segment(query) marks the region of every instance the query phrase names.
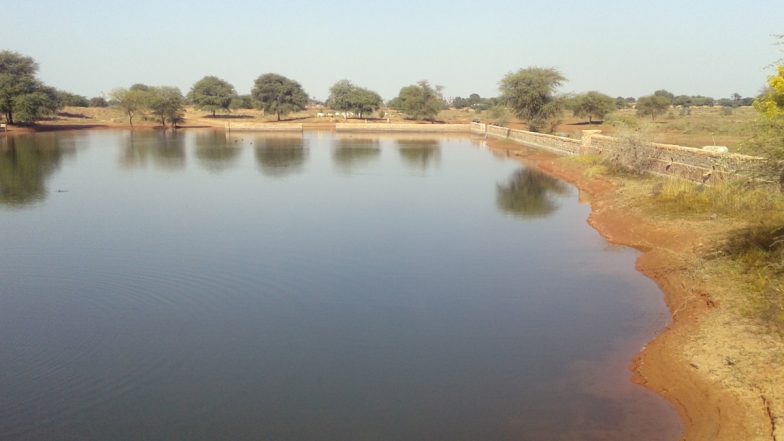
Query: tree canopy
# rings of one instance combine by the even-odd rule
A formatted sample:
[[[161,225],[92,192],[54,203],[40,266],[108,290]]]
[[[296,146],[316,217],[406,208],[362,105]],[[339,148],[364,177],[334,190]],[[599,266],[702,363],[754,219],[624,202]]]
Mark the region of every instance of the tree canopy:
[[[539,131],[546,126],[548,121],[559,116],[562,111],[562,105],[555,95],[555,89],[567,80],[558,70],[551,68],[531,67],[507,74],[500,82],[501,101],[512,110],[517,117],[527,121],[531,131]]]
[[[299,83],[280,75],[271,73],[261,75],[257,78],[251,93],[258,106],[266,112],[271,113],[275,113],[279,122],[282,115],[286,115],[293,112],[305,109],[310,99]]]
[[[28,123],[32,123],[46,116],[55,114],[60,106],[57,95],[57,91],[53,88],[41,85],[35,91],[17,96],[14,100],[14,107],[18,122]]]
[[[122,110],[128,117],[129,121],[129,125],[133,128],[133,119],[137,112],[141,111],[147,103],[148,99],[148,94],[149,88],[145,87],[144,89],[138,88],[133,89],[133,85],[131,89],[127,89],[121,88],[113,90],[110,95],[110,98],[116,106]]]
[[[147,105],[152,113],[160,120],[163,127],[165,127],[167,122],[176,127],[177,122],[182,121],[185,100],[179,88],[163,86],[151,88],[148,92],[148,98]]]
[[[778,66],[776,75],[769,77],[766,90],[753,104],[754,108],[760,113],[760,117],[756,124],[754,137],[745,148],[750,149],[749,153],[760,154],[781,160],[784,160],[784,66]],[[780,169],[779,172],[784,180],[784,175]]]
[[[401,88],[399,95],[390,102],[390,107],[402,112],[411,118],[419,120],[428,120],[433,122],[440,111],[444,109],[446,105],[439,86],[434,87],[430,85],[428,81],[424,80],[412,85]]]
[[[769,119],[784,119],[784,66],[777,66],[777,75],[771,76],[768,80],[768,86],[764,95],[755,101],[753,105],[759,112]]]
[[[214,117],[217,110],[230,111],[231,103],[237,96],[235,88],[229,83],[215,76],[206,76],[195,83],[188,94],[187,98],[198,109],[210,111]]]
[[[383,101],[379,94],[370,90],[356,86],[348,80],[341,80],[334,84],[330,89],[330,94],[325,105],[332,109],[342,111],[351,111],[358,114],[361,119],[363,113],[369,113],[379,109]]]
[[[652,120],[655,120],[656,116],[663,114],[671,105],[672,101],[669,97],[660,95],[652,95],[639,98],[636,105],[637,114],[640,116],[651,116]]]
[[[12,51],[5,50],[0,52],[0,110],[8,123],[13,124],[15,120],[15,113],[17,122],[31,123],[45,115],[55,113],[59,107],[59,103],[56,91],[52,88],[46,86],[35,77],[39,66],[32,58]]]
[[[593,122],[593,118],[602,119],[608,114],[616,110],[616,100],[602,93],[594,91],[591,91],[584,94],[574,97],[573,109],[574,115],[578,117],[588,117],[589,123]]]
[[[664,89],[660,89],[660,90],[655,91],[653,95],[655,96],[664,98],[668,100],[670,104],[673,104],[675,98],[674,94]]]
[[[62,106],[85,107],[89,107],[89,100],[84,96],[79,95],[63,91],[58,90],[56,96],[57,96],[58,104]]]

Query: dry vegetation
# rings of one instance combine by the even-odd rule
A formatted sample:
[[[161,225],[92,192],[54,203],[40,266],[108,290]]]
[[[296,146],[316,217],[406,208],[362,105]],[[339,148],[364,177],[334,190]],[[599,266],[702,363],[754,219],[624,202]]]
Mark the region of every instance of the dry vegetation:
[[[562,135],[576,137],[585,129],[598,129],[607,134],[618,134],[626,130],[644,132],[651,141],[697,147],[708,145],[724,145],[737,152],[744,141],[750,139],[757,114],[752,107],[735,108],[732,114],[726,115],[721,107],[695,107],[686,115],[681,115],[679,109],[673,109],[669,114],[653,120],[636,116],[633,109],[623,109],[610,114],[605,120],[589,124],[583,119],[567,114],[554,128],[555,132]],[[127,125],[127,117],[119,110],[112,108],[96,108],[66,107],[57,118],[40,123],[57,125],[104,124],[114,126]],[[383,118],[377,113],[367,118],[317,117],[318,113],[332,113],[329,109],[313,107],[287,116],[284,121],[327,126],[337,123],[387,122],[416,122],[430,124],[426,122],[408,120],[400,113],[390,109],[383,109]],[[186,107],[184,126],[222,126],[233,121],[275,123],[275,115],[264,115],[260,110],[238,109],[229,114],[212,117],[209,113]],[[489,121],[502,120],[508,127],[526,129],[526,124],[505,113],[501,115],[497,109],[479,112],[469,109],[448,109],[439,113],[437,121],[441,123],[469,123],[474,120]],[[141,124],[153,125],[157,123],[154,119],[142,117]]]
[[[727,295],[735,296],[730,303],[736,305],[747,316],[784,333],[784,194],[777,189],[741,182],[728,182],[711,185],[698,184],[674,178],[666,178],[640,174],[633,161],[624,158],[636,156],[629,154],[611,157],[585,156],[568,159],[583,165],[587,176],[603,175],[618,181],[627,205],[639,208],[646,217],[661,222],[690,222],[695,230],[709,233],[713,246],[705,250],[701,266],[717,286],[733,287]]]
[[[654,120],[648,117],[638,117],[633,109],[623,109],[612,113],[603,120],[589,124],[586,119],[576,117],[567,113],[559,124],[555,126],[554,132],[568,136],[578,136],[581,131],[587,129],[597,129],[606,134],[614,134],[625,129],[642,130],[650,135],[650,141],[696,147],[711,145],[727,145],[731,151],[737,151],[741,144],[751,136],[752,126],[759,114],[751,107],[741,107],[733,110],[731,114],[725,114],[723,107],[715,107],[692,107],[689,114],[682,115],[679,109],[673,108],[669,114],[661,116]],[[441,118],[455,118],[469,114],[467,121],[476,118],[486,121],[493,121],[492,111],[477,113],[467,113],[454,110],[442,112]],[[506,125],[513,128],[526,129],[526,123],[510,118]],[[467,117],[460,118],[465,122]]]

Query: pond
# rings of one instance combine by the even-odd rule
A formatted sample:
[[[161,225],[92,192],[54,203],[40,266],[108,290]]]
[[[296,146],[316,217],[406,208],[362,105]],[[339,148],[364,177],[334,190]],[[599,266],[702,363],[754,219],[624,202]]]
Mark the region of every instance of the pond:
[[[635,271],[636,251],[610,246],[586,222],[589,211],[575,188],[488,150],[480,138],[344,135],[321,131],[289,136],[195,130],[176,132],[93,130],[0,138],[0,336],[0,440],[408,440],[675,440],[681,431],[675,412],[661,398],[630,382],[629,361],[669,321],[669,315],[656,284]]]

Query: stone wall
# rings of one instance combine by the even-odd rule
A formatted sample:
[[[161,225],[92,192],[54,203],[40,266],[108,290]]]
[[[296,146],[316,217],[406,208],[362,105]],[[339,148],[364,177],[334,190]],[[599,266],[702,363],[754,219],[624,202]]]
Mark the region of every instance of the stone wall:
[[[675,176],[697,182],[710,182],[729,179],[756,179],[773,183],[777,183],[781,178],[767,167],[765,158],[729,153],[715,153],[696,148],[648,142],[601,135],[599,130],[583,130],[581,140],[564,137],[511,129],[478,123],[471,123],[471,131],[476,134],[483,134],[487,137],[506,139],[528,146],[544,149],[560,155],[573,155],[596,154],[616,159],[625,156],[648,171],[656,174]]]
[[[303,125],[296,123],[269,123],[247,122],[226,122],[225,127],[226,131],[253,131],[276,132],[303,132]]]
[[[408,132],[431,133],[469,133],[472,127],[468,124],[408,124],[386,123],[339,123],[335,125],[336,132]]]

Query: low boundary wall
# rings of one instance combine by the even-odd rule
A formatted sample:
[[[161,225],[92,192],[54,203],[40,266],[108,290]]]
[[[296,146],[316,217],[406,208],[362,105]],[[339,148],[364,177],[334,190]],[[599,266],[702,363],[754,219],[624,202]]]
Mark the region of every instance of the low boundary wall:
[[[423,133],[469,133],[473,130],[470,124],[408,124],[386,123],[339,123],[335,125],[336,132],[405,132],[410,133],[414,132]]]
[[[303,124],[293,123],[264,123],[242,122],[227,122],[225,125],[225,131],[252,131],[275,132],[303,132]]]
[[[472,133],[508,140],[524,145],[547,150],[563,156],[572,156],[589,154],[610,155],[628,154],[637,156],[636,162],[642,163],[647,171],[661,175],[675,176],[697,182],[712,182],[722,179],[756,179],[770,183],[778,183],[783,177],[773,175],[766,165],[767,161],[763,158],[731,153],[717,153],[691,147],[675,145],[636,141],[602,135],[600,130],[583,130],[581,139],[576,139],[507,128],[479,123],[471,123]]]

